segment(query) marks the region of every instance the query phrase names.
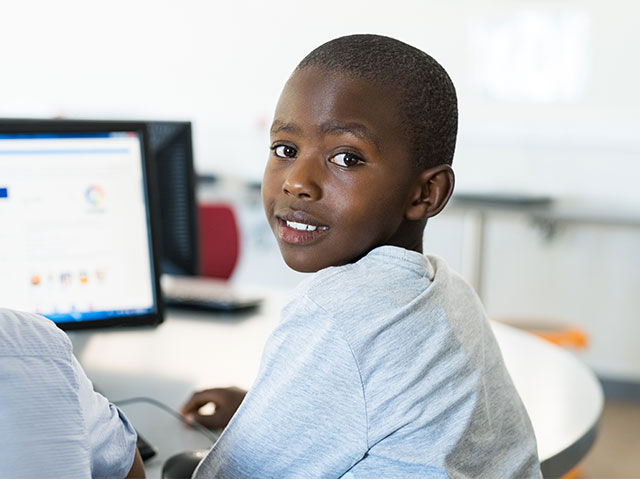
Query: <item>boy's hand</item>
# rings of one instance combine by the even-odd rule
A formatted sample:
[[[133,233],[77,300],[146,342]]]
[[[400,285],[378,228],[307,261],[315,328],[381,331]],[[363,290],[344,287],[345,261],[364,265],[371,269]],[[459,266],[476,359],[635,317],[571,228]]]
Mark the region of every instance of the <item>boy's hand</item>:
[[[194,393],[181,409],[182,414],[210,429],[218,429],[226,427],[226,426],[242,402],[247,392],[236,387],[230,387],[228,388],[219,388],[209,389]],[[213,412],[205,412],[199,410],[211,403],[215,408]]]

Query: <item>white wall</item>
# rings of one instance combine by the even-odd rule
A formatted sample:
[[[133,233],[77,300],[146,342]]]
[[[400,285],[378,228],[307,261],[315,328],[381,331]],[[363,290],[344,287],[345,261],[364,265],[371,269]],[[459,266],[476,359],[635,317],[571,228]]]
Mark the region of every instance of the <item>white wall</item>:
[[[318,44],[342,34],[370,32],[394,36],[429,52],[446,67],[458,88],[460,109],[459,145],[454,165],[460,190],[545,193],[564,198],[612,203],[640,209],[640,65],[638,61],[640,1],[628,0],[516,0],[395,0],[254,1],[156,0],[0,0],[0,117],[48,117],[192,119],[199,171],[258,180],[267,154],[267,127],[282,85],[299,60]],[[499,218],[490,224],[487,263],[487,306],[492,315],[555,316],[577,321],[592,334],[593,345],[584,358],[601,373],[640,380],[640,339],[637,318],[640,307],[633,293],[638,284],[637,229],[576,227],[549,243],[542,243],[522,217]],[[447,255],[455,266],[461,266],[465,231],[454,217],[430,223],[426,244]],[[242,262],[239,276],[245,275],[260,252]],[[253,232],[265,226],[256,218]]]
[[[624,200],[640,204],[640,190],[634,184],[639,176],[640,66],[635,57],[640,38],[635,20],[640,14],[640,4],[632,0],[595,1],[473,0],[323,1],[170,1],[136,0],[85,1],[81,0],[0,0],[0,40],[3,68],[0,77],[0,116],[54,116],[109,118],[177,118],[194,120],[198,170],[259,179],[267,149],[266,129],[282,85],[298,61],[314,47],[331,38],[352,32],[373,32],[394,36],[428,51],[448,69],[457,86],[460,99],[461,128],[456,166],[460,188],[516,190]]]

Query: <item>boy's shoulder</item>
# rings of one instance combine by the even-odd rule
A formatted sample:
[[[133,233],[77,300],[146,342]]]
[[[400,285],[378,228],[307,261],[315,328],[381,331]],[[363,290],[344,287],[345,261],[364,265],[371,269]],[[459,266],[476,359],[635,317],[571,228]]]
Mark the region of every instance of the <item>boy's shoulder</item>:
[[[72,347],[69,338],[51,320],[35,314],[8,309],[0,308],[0,355],[6,356],[29,355],[58,357],[64,359],[70,359],[72,354]]]
[[[315,273],[308,279],[310,283],[313,282],[323,281],[334,276],[346,275],[351,274],[356,275],[360,275],[369,270],[377,270],[381,268],[395,267],[408,269],[418,274],[424,273],[425,269],[429,270],[432,268],[430,264],[429,256],[399,247],[388,245],[384,245],[371,250],[365,255],[355,262],[340,266],[333,266],[322,269]]]
[[[375,311],[388,313],[402,308],[427,292],[435,299],[453,292],[447,292],[455,287],[455,274],[442,259],[393,246],[383,246],[374,249],[355,263],[320,270],[303,281],[292,293],[291,300],[295,303],[302,299],[313,304],[330,315],[344,319],[357,319],[367,312]]]
[[[371,251],[357,262],[342,266],[323,269],[305,280],[293,291],[283,312],[286,317],[323,318],[344,332],[359,335],[366,331],[387,325],[402,317],[405,325],[412,322],[424,326],[430,331],[457,329],[459,323],[465,327],[483,321],[485,317],[484,311],[474,291],[464,279],[449,267],[445,261],[437,256],[427,255],[393,246],[382,246]],[[458,315],[464,305],[466,312],[473,312],[472,318]]]
[[[354,300],[371,297],[377,294],[378,290],[398,292],[404,290],[410,290],[413,285],[421,290],[452,275],[452,272],[445,261],[436,256],[424,254],[398,247],[385,245],[374,249],[356,262],[341,266],[328,267],[315,273],[299,284],[295,291],[296,296],[309,296],[314,299],[327,297],[345,299],[350,298]]]

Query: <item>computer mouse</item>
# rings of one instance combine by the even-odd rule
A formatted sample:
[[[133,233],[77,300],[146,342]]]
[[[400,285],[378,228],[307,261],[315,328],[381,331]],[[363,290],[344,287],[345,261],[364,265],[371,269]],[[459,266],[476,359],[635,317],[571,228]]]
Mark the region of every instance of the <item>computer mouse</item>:
[[[167,479],[187,479],[192,477],[192,475],[200,461],[207,455],[208,450],[199,450],[195,451],[188,451],[176,454],[167,459],[163,465],[162,470],[161,477]]]

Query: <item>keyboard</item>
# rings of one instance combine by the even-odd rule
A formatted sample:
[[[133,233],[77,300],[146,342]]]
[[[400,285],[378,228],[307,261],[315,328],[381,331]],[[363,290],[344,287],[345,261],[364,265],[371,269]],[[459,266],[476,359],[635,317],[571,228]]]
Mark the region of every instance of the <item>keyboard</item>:
[[[143,437],[140,434],[134,427],[137,435],[137,447],[141,455],[142,460],[145,461],[150,458],[151,458],[157,454],[156,448],[152,445]],[[98,389],[94,383],[94,391],[98,393],[103,396],[105,396],[99,388]]]
[[[166,304],[170,306],[225,311],[245,310],[257,307],[262,301],[262,297],[240,289],[223,280],[200,277],[180,276],[163,274],[161,278],[161,286]]]
[[[155,456],[157,452],[155,448],[143,437],[136,431],[137,435],[137,447],[141,455],[142,460],[144,461]]]

